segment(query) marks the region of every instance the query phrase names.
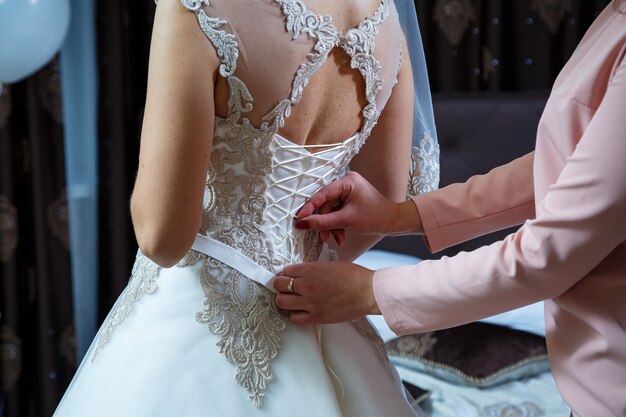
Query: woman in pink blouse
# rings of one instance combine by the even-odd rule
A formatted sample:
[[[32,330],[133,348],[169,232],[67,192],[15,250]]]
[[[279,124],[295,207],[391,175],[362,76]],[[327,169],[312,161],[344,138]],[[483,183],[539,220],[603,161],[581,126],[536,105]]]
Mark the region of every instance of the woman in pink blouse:
[[[607,7],[596,20],[557,79],[539,125],[535,151],[489,173],[398,204],[384,198],[358,174],[350,174],[322,190],[302,208],[297,227],[326,231],[340,229],[361,233],[386,235],[414,233],[424,234],[431,251],[437,251],[482,234],[523,223],[522,227],[504,240],[471,252],[411,266],[372,271],[347,263],[314,263],[289,266],[275,281],[278,307],[292,311],[291,320],[297,323],[323,323],[344,321],[368,314],[381,314],[398,335],[423,332],[460,325],[544,299],[549,356],[558,388],[576,417],[626,416],[626,19],[617,1]],[[341,209],[329,214],[311,214],[317,209],[334,206],[341,201]]]

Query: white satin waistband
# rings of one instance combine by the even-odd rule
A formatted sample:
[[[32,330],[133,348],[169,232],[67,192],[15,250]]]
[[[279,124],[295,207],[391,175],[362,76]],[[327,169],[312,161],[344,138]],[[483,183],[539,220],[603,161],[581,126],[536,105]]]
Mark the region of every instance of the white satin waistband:
[[[252,260],[242,253],[231,247],[221,242],[204,235],[198,234],[196,237],[191,249],[204,254],[223,263],[236,270],[248,278],[263,285],[273,292],[277,292],[271,283],[276,275],[269,271]]]

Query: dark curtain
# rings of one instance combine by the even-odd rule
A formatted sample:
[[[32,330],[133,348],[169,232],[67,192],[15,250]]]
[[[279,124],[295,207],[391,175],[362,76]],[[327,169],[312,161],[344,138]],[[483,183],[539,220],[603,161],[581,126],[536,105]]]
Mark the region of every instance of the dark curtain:
[[[99,201],[99,248],[100,253],[99,272],[99,305],[100,319],[103,320],[117,297],[127,283],[137,249],[129,213],[129,200],[137,169],[140,131],[145,100],[150,38],[155,8],[154,2],[146,0],[140,1],[108,0],[97,2],[97,42],[99,62],[99,88],[100,92],[99,107],[99,176],[100,180]]]
[[[490,90],[515,91],[549,89],[589,26],[610,0],[415,0],[424,43],[431,88],[435,92]]]
[[[0,391],[5,396],[4,413],[0,404],[0,415],[7,417],[51,416],[75,371],[76,365],[72,303],[67,201],[65,190],[63,130],[58,65],[56,61],[26,80],[4,88],[0,98],[0,363]]]

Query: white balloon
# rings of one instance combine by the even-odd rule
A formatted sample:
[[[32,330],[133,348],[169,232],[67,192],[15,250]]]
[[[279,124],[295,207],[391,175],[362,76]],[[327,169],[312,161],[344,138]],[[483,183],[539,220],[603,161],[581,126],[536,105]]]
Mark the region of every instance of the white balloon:
[[[0,0],[0,83],[12,83],[20,80],[35,72],[49,62],[59,50],[67,33],[70,19],[70,7],[69,0]]]

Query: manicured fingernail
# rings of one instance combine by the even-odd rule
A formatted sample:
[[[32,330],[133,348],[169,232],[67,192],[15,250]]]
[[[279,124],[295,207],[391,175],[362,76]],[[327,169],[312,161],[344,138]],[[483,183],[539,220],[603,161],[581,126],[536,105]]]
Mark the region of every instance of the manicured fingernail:
[[[299,221],[295,224],[295,228],[301,230],[303,230],[310,229],[310,225],[308,221]]]

